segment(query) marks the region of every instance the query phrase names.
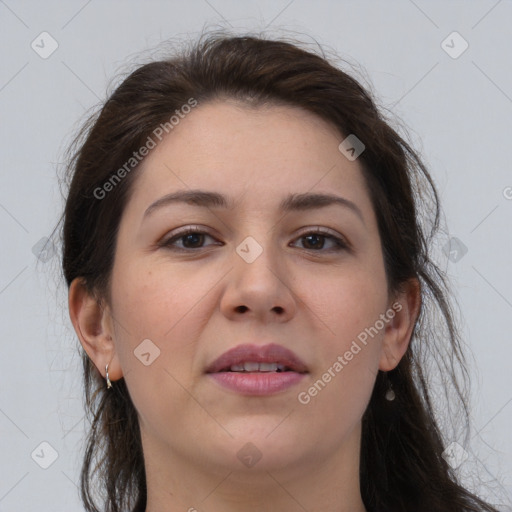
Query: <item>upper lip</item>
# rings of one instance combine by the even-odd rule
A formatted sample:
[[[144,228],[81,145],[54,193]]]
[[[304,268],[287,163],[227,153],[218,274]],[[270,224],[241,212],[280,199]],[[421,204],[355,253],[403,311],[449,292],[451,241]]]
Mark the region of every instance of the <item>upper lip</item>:
[[[307,368],[304,362],[292,351],[278,344],[272,343],[265,345],[245,344],[237,346],[225,352],[209,365],[206,370],[206,373],[212,373],[229,370],[232,365],[241,364],[245,362],[274,363],[284,365],[293,371],[300,373],[307,373]]]

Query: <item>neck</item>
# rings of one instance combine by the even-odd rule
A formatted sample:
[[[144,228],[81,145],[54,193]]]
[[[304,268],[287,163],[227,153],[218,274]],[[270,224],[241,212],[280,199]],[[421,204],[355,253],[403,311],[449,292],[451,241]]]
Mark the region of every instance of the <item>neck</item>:
[[[146,512],[197,512],[204,510],[211,512],[261,512],[293,512],[306,510],[310,512],[366,512],[360,493],[359,473],[360,423],[347,437],[341,447],[331,454],[307,454],[302,460],[284,461],[280,464],[264,465],[263,459],[250,468],[240,469],[239,461],[228,461],[224,464],[215,464],[210,461],[185,459],[165,449],[143,434],[143,445],[145,457],[148,498]]]

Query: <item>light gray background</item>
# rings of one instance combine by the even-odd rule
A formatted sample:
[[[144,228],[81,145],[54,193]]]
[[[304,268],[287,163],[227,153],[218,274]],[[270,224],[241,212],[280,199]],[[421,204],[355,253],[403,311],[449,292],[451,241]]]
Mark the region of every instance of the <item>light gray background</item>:
[[[278,35],[282,29],[310,35],[329,50],[362,66],[382,105],[391,109],[409,128],[416,147],[422,152],[439,187],[448,226],[447,237],[456,236],[469,250],[458,262],[449,261],[439,250],[440,263],[452,277],[464,319],[463,332],[473,355],[470,359],[473,388],[472,419],[472,453],[462,465],[479,471],[478,478],[464,477],[474,486],[497,477],[505,488],[481,492],[496,504],[512,495],[512,388],[510,319],[512,315],[512,273],[510,264],[512,207],[511,141],[512,127],[512,1],[310,1],[302,0],[250,1],[221,0],[161,1],[0,1],[0,43],[2,62],[0,73],[1,144],[0,167],[0,229],[1,237],[0,304],[2,331],[0,366],[0,512],[82,510],[77,491],[84,428],[81,371],[76,340],[68,319],[65,287],[58,283],[58,256],[38,260],[32,248],[52,231],[62,206],[56,173],[65,146],[87,110],[105,98],[107,83],[139,53],[170,37],[194,36],[205,26],[221,24],[238,32],[268,30]],[[43,30],[49,32],[60,46],[48,59],[42,59],[30,46]],[[448,55],[440,43],[455,30],[470,44],[457,59]],[[51,463],[51,450],[41,444],[48,442],[59,456],[46,470],[34,461]],[[461,41],[448,42],[457,51]]]

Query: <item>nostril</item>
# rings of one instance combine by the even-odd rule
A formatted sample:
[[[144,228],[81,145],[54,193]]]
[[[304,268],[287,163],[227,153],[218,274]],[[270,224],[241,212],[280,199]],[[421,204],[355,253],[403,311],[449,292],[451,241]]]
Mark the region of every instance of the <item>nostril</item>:
[[[248,308],[245,306],[239,306],[236,308],[237,312],[243,312],[247,310]]]

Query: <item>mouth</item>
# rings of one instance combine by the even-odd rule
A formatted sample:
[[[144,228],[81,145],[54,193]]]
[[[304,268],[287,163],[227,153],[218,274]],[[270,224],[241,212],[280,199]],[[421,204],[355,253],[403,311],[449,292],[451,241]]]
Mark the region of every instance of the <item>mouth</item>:
[[[293,369],[283,364],[275,362],[268,363],[264,362],[257,362],[244,362],[241,364],[235,364],[231,365],[229,369],[223,369],[219,371],[224,372],[237,372],[250,373],[263,372],[261,373],[270,372],[276,372],[278,373],[288,371],[294,371]]]
[[[262,345],[240,345],[224,353],[206,368],[205,373],[223,387],[244,395],[264,395],[273,394],[289,388],[299,382],[309,371],[304,362],[292,351],[280,345],[274,344]]]

